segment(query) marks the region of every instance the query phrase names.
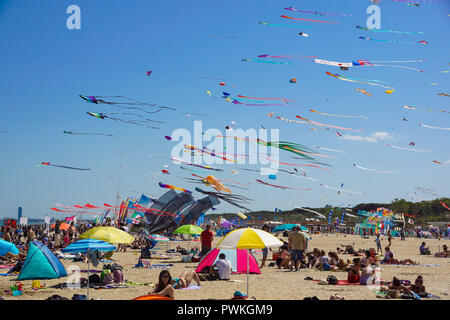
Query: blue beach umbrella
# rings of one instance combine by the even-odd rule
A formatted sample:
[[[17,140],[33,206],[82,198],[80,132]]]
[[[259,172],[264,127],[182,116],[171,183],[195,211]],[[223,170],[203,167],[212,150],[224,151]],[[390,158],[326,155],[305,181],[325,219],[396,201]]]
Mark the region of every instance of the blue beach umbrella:
[[[104,241],[99,240],[95,239],[84,239],[75,242],[71,244],[62,250],[62,252],[67,253],[74,253],[79,252],[84,253],[92,251],[113,251],[117,248],[111,244]],[[89,258],[88,260],[88,273],[87,296],[88,301],[89,299]]]
[[[20,252],[19,251],[17,248],[13,243],[0,239],[0,256],[3,256],[10,252],[11,253],[15,255],[16,255]]]

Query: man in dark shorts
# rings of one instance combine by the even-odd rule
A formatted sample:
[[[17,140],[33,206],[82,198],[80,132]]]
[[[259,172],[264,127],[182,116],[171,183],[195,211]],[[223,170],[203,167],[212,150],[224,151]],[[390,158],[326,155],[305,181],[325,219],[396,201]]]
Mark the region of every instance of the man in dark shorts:
[[[295,269],[295,271],[298,271],[299,266],[301,262],[303,259],[303,252],[305,251],[306,247],[306,237],[304,233],[300,231],[300,227],[294,227],[292,232],[290,234],[288,240],[289,238],[289,248],[291,249],[291,253],[293,262],[293,266]],[[292,271],[292,266],[291,269]]]
[[[213,239],[214,239],[212,231],[210,231],[210,225],[207,225],[205,230],[202,232],[200,237],[202,249],[200,255],[200,256],[204,256],[205,255],[211,250],[212,244]]]

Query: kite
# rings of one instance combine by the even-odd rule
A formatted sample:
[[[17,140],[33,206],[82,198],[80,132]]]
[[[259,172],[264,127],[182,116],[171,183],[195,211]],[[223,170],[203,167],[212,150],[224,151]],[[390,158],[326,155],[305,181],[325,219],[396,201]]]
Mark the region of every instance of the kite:
[[[316,214],[321,218],[327,219],[326,218],[326,217],[318,212],[314,211],[315,210],[306,209],[301,207],[295,206],[295,208],[300,209],[302,210],[311,212]]]
[[[173,138],[169,136],[165,136],[165,139],[169,141],[173,140],[171,139]]]
[[[126,123],[128,123],[140,126],[144,126],[144,125],[137,122],[141,122],[143,121],[133,120],[127,120],[116,118],[111,117],[106,115],[106,114],[101,113],[85,112],[89,115],[93,117],[95,117],[99,119],[109,119]],[[159,127],[147,126],[144,127],[155,129],[160,129]],[[157,122],[152,120],[148,119],[146,120],[148,121]]]
[[[215,153],[211,151],[205,147],[202,149],[199,148],[185,143],[184,148],[193,151],[195,151],[210,155],[216,157],[220,158],[223,160],[236,163],[237,161],[220,156]]]
[[[382,85],[383,84],[378,84],[381,83],[385,83],[377,80],[367,80],[369,81],[363,80],[353,79],[351,78],[342,76],[338,74],[333,74],[329,72],[326,72],[326,74],[334,77],[341,80],[346,81],[358,83],[363,83],[375,86],[379,86],[385,88],[389,90],[393,90],[394,88]],[[374,83],[377,82],[379,82],[378,83]],[[370,81],[372,82],[367,82]]]
[[[297,80],[294,78],[293,78],[288,81],[291,83],[297,83]]]
[[[298,34],[301,36],[305,37],[309,37],[309,34],[300,32]]]
[[[146,72],[147,76],[148,76],[153,72],[151,70]]]
[[[277,116],[274,117],[280,120],[292,123],[305,124],[310,124],[309,122],[303,121],[293,120]],[[273,117],[274,113],[273,112],[268,114],[269,117]]]
[[[81,135],[98,135],[109,136],[113,137],[115,135],[110,134],[96,133],[77,133],[70,131],[63,131],[63,134]]]
[[[445,203],[441,202],[440,203],[448,210],[450,210],[450,209]]]
[[[286,55],[276,56],[264,54],[265,55],[258,55],[258,57],[264,58],[268,57],[269,58],[279,58],[296,59],[304,59],[306,58],[311,59],[316,58],[316,56],[312,56],[294,55]]]
[[[230,170],[231,173],[235,174],[239,174],[240,173],[236,170]]]
[[[174,157],[172,157],[171,160],[177,163],[182,163],[188,165],[197,167],[205,169],[217,171],[222,173],[223,169],[215,168],[209,166],[205,166],[197,164],[195,164],[183,161],[181,159]]]
[[[408,151],[423,152],[430,152],[430,150],[421,150],[410,148],[406,148],[395,146],[390,144],[386,144],[386,146],[396,149]]]
[[[376,39],[365,37],[360,36],[358,39],[366,40],[371,41],[385,42],[392,43],[410,44],[428,44],[428,42],[421,40],[423,41],[414,42],[396,41],[392,40]]]
[[[221,182],[221,180],[219,180],[215,177],[211,175],[207,176],[206,178],[193,174],[192,175],[199,178],[200,178],[204,184],[209,185],[215,189],[217,191],[223,191],[231,194],[232,192],[230,189],[225,187]]]
[[[331,125],[324,124],[317,122],[313,121],[303,118],[298,115],[296,117],[300,119],[304,120],[316,125],[328,127],[344,130],[347,130],[356,132],[360,132],[363,130],[361,129],[355,129],[339,127]],[[313,112],[315,112],[314,110]]]
[[[155,107],[159,109],[164,109],[177,110],[171,107],[160,106],[156,104],[151,104],[143,102],[138,101],[124,96],[89,96],[79,95],[81,98],[89,103],[100,104],[106,104],[121,108],[139,110],[148,113],[152,113],[142,108],[136,107],[130,107],[132,106],[148,106]],[[107,101],[98,98],[121,98],[129,101],[128,102],[122,101]],[[125,107],[127,104],[129,107]]]
[[[265,98],[255,97],[251,97],[240,95],[237,96],[240,98],[254,99],[263,100],[281,100],[285,102],[286,104],[287,102],[288,101],[294,101],[296,100],[291,100],[284,98]]]
[[[307,177],[305,172],[304,172],[301,174],[299,174],[297,169],[295,167],[294,170],[296,172],[291,172],[286,170],[280,169],[278,170],[287,173],[296,177],[307,179],[312,181],[316,181],[317,179],[311,177]]]
[[[283,9],[297,12],[308,13],[314,14],[318,16],[327,15],[337,15],[348,16],[352,16],[351,14],[335,13],[329,13],[314,11],[305,11],[296,9],[292,7],[288,7]]]
[[[430,189],[421,187],[416,187],[414,188],[424,193],[427,193],[433,195],[437,197],[439,195],[437,194],[432,192],[433,190],[434,189]]]
[[[441,110],[437,110],[429,109],[419,108],[408,106],[404,106],[405,109],[414,110],[419,110],[430,111],[434,111],[446,113],[450,113],[449,111]]]
[[[196,186],[195,191],[208,195],[213,196],[217,198],[227,202],[235,206],[248,211],[252,211],[251,210],[239,204],[240,203],[247,203],[252,200],[243,196],[228,194],[223,194],[218,192],[206,191],[203,190],[197,187]]]
[[[317,59],[314,59],[314,62],[318,64],[328,65],[332,66],[347,67],[352,67],[355,65],[351,62],[347,63],[343,62],[338,62],[330,61],[319,59],[315,58]]]
[[[223,82],[219,82],[219,85],[223,86],[227,85]]]
[[[262,184],[273,187],[283,189],[283,190],[288,189],[297,190],[308,191],[313,190],[310,188],[306,189],[296,188],[281,186],[270,184],[258,179],[256,181]]]
[[[263,104],[259,103],[257,104],[250,104],[242,103],[237,100],[233,100],[232,103],[235,104],[239,104],[247,106],[283,106],[283,104]]]
[[[376,29],[372,29],[365,27],[360,26],[356,26],[357,29],[369,31],[382,32],[398,33],[401,34],[424,34],[424,32],[406,32],[398,31],[388,30]]]
[[[307,21],[311,22],[326,23],[337,24],[337,22],[329,21],[325,21],[311,20],[307,19],[295,18],[283,15],[280,16],[283,18],[285,18],[294,20]]]
[[[241,61],[252,62],[264,63],[275,64],[290,65],[293,63],[287,62],[281,62],[269,61],[259,60],[255,60],[244,58],[245,59],[241,59]]]
[[[159,183],[158,183],[161,188],[171,189],[174,190],[178,190],[184,192],[192,193],[191,191],[181,188],[171,185],[161,183],[160,181]]]
[[[422,123],[419,123],[419,127],[420,126],[427,128],[435,129],[444,130],[450,130],[450,128],[439,127],[429,126]]]
[[[268,175],[268,178],[272,180],[276,180],[276,175]]]
[[[410,142],[409,145],[411,146],[415,146],[415,142]]]
[[[364,195],[362,194],[364,193],[342,189],[343,184],[341,184],[341,188],[336,188],[328,186],[324,184],[319,184],[322,186],[326,188],[342,192],[346,192],[352,194]]]
[[[265,22],[259,22],[258,20],[258,23],[263,25],[270,26],[275,26],[290,27],[307,28],[311,28],[311,26],[297,26],[277,24],[273,24]]]
[[[163,174],[169,174],[171,173],[167,170],[163,169],[161,170]]]
[[[374,172],[381,173],[396,173],[396,171],[394,170],[379,170],[371,169],[359,166],[360,165],[354,164],[352,165],[354,166],[361,169]]]
[[[187,115],[185,116],[189,118],[193,115],[205,117],[207,117],[207,115],[198,113],[194,113],[180,112],[185,115]]]
[[[327,148],[318,146],[314,146],[314,148],[321,149],[328,151],[343,153],[345,154],[346,152],[338,150]]]
[[[45,165],[50,166],[63,168],[75,170],[79,170],[83,171],[92,170],[90,169],[79,168],[66,166],[52,164],[49,162],[41,162],[41,165]]]
[[[440,93],[437,95],[442,96],[450,97],[450,95],[445,93]]]
[[[338,115],[323,113],[317,111],[312,109],[309,110],[309,111],[323,115],[337,117],[355,118],[360,118],[367,119],[369,118],[365,116],[351,115]]]
[[[442,163],[438,161],[434,160],[431,162],[442,165]]]

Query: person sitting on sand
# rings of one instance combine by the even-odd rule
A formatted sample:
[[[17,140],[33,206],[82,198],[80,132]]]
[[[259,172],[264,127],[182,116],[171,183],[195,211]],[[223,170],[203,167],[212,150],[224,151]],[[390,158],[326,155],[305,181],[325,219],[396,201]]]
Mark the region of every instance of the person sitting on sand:
[[[174,289],[171,283],[172,283],[172,278],[168,270],[162,270],[159,275],[158,283],[156,284],[154,289],[153,292],[149,293],[150,294],[156,294],[165,296],[169,298],[174,298]]]
[[[349,261],[348,259],[346,264],[342,258],[340,258],[336,266],[337,266],[338,270],[347,271],[348,271]]]
[[[445,257],[443,258],[449,257],[448,249],[447,245],[443,245],[443,252],[439,252],[434,255],[436,257]]]
[[[213,272],[215,266],[216,267],[218,268],[218,273],[220,281],[221,280],[230,280],[230,276],[232,271],[232,263],[228,260],[227,260],[225,255],[226,254],[223,253],[219,254],[219,258],[214,264],[212,269],[211,267],[211,272]]]
[[[412,291],[421,297],[425,297],[429,294],[426,293],[425,287],[423,284],[423,278],[420,274],[416,279],[414,284],[413,284],[408,288]]]
[[[359,283],[360,281],[360,271],[361,263],[360,258],[356,258],[354,259],[353,260],[353,264],[349,267],[348,272],[348,276],[347,281],[350,283]]]
[[[287,251],[288,247],[286,246],[282,246],[280,249],[276,262],[278,269],[282,269],[280,268],[286,269],[290,269],[291,258],[289,252]]]
[[[321,262],[319,261],[320,255],[320,251],[318,248],[314,248],[312,254],[311,252],[307,254],[308,260],[307,267],[310,268],[315,268]]]
[[[382,259],[381,263],[387,263],[391,258],[391,253],[393,252],[391,252],[389,247],[385,247],[385,254],[383,260]]]
[[[370,250],[366,250],[365,252],[365,256],[363,257],[361,261],[362,265],[366,267],[376,264],[374,259],[373,258],[372,252]]]
[[[337,266],[337,265],[339,261],[339,257],[336,252],[329,252],[328,255],[330,258],[330,262],[329,262],[331,266]]]
[[[431,253],[429,247],[426,247],[426,243],[424,242],[423,241],[420,247],[419,246],[419,251],[421,255],[431,255]]]
[[[196,272],[192,270],[187,270],[179,277],[181,278],[174,278],[171,282],[174,288],[174,289],[187,288],[191,284],[192,280],[196,281],[198,286],[200,286],[200,280]]]
[[[336,270],[338,268],[335,266],[331,266],[330,263],[330,259],[328,255],[327,256],[324,250],[322,250],[320,254],[319,263],[319,264],[316,268],[319,270],[328,271],[332,270]]]

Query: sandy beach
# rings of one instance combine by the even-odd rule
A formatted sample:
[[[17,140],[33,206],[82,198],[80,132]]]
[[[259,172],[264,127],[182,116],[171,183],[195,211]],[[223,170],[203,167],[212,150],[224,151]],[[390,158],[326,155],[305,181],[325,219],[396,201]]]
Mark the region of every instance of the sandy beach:
[[[343,296],[348,300],[378,300],[376,293],[365,286],[342,286],[320,285],[315,281],[303,280],[308,276],[314,279],[326,279],[328,275],[333,274],[340,280],[347,279],[347,273],[342,271],[320,271],[309,269],[301,269],[296,273],[267,266],[272,260],[272,251],[269,255],[266,267],[261,269],[261,275],[250,275],[250,287],[249,296],[257,300],[299,300],[307,297],[316,296],[320,299],[328,300],[333,293]],[[409,258],[420,263],[420,266],[381,265],[382,271],[381,276],[383,280],[391,281],[393,276],[412,281],[419,275],[423,275],[426,291],[445,300],[449,300],[450,276],[450,259],[419,255],[419,246],[424,240],[434,254],[444,244],[450,244],[448,240],[408,238],[404,241],[394,237],[391,248],[397,259]],[[149,282],[152,284],[125,288],[103,289],[90,289],[90,299],[119,300],[130,300],[136,297],[147,294],[152,291],[161,269],[134,268],[139,256],[139,250],[131,250],[129,247],[127,252],[114,253],[113,258],[115,262],[123,266],[124,278],[135,283]],[[175,299],[192,300],[220,299],[225,300],[231,299],[236,289],[246,294],[246,274],[233,274],[230,281],[202,281],[201,289],[193,290],[178,289],[175,294]],[[53,295],[58,295],[70,298],[75,294],[86,294],[86,289],[55,289],[50,287],[54,285],[66,282],[67,278],[40,281],[45,285],[45,289],[31,290],[31,280],[24,281],[25,294],[16,298],[3,292],[14,284],[16,277],[3,275],[0,279],[1,296],[7,300],[44,300]],[[322,235],[313,235],[309,243],[309,251],[316,247],[327,251],[334,251],[341,244],[354,244],[356,248],[367,248],[375,246],[374,238],[363,239],[359,236],[347,235]],[[172,277],[178,277],[186,270],[194,270],[199,263],[183,263],[180,257],[175,257],[171,259],[151,259],[151,264],[173,264],[169,269]],[[78,265],[82,271],[87,269],[87,264],[66,259],[61,259],[66,269],[71,265]],[[168,247],[173,249],[178,245],[188,248],[188,241],[171,241]],[[262,253],[257,251],[254,256],[261,262]],[[102,263],[95,268],[91,265],[90,269],[101,270]],[[341,255],[346,259],[353,259],[352,255]],[[386,238],[382,240],[383,249],[387,242]],[[198,242],[190,241],[189,244],[201,245]],[[214,238],[213,246],[221,239]],[[82,273],[81,277],[86,277],[86,273]],[[422,266],[424,265],[440,265],[438,266]],[[7,268],[1,271],[6,272]]]

